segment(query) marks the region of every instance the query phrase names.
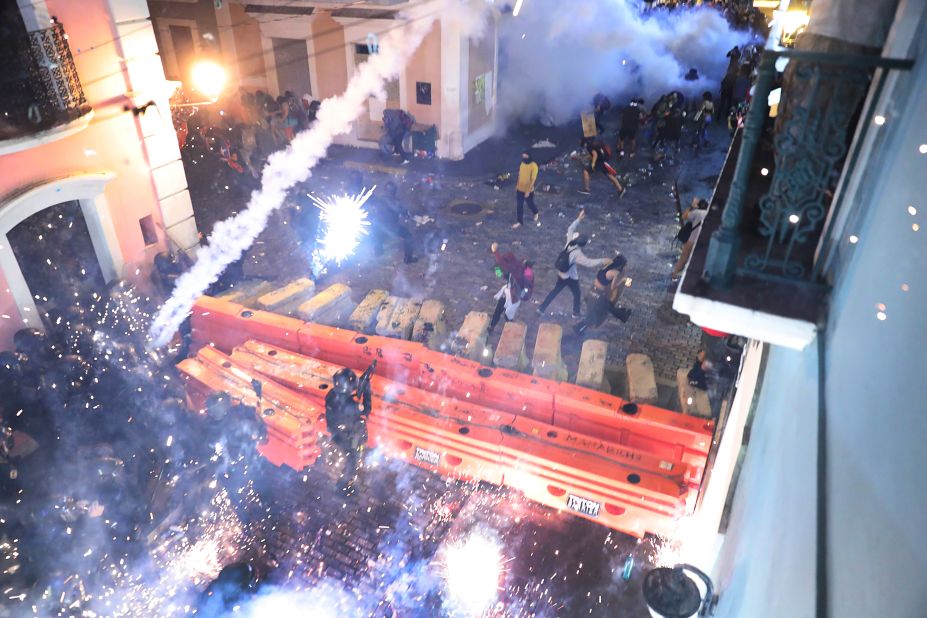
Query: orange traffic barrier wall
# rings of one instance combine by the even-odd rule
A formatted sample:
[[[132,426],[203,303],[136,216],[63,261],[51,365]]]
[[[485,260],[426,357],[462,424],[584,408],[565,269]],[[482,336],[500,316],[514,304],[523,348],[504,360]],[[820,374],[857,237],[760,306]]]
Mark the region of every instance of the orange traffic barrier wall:
[[[223,370],[239,368],[248,376],[259,375],[287,390],[292,389],[313,402],[319,423],[332,374],[344,365],[361,372],[376,358],[379,367],[372,381],[374,407],[369,424],[371,441],[392,455],[427,469],[462,478],[476,478],[515,487],[533,499],[553,507],[568,510],[631,534],[672,530],[676,518],[693,506],[711,442],[713,422],[646,405],[636,405],[609,394],[506,370],[490,368],[468,360],[434,352],[417,343],[360,334],[347,330],[303,322],[209,298],[197,303],[193,318],[194,341],[230,352],[232,367],[222,367],[223,355],[204,347],[199,354]]]
[[[605,431],[609,440],[618,440],[623,429],[633,426],[635,433],[671,445],[683,446],[695,464],[709,451],[714,422],[642,404],[634,404],[636,411],[632,415],[621,411],[627,402],[618,397],[566,383],[560,383],[508,370],[485,367],[476,362],[429,350],[422,344],[376,336],[363,335],[347,330],[305,322],[265,312],[247,310],[239,305],[204,296],[194,306],[193,321],[194,339],[200,343],[212,343],[227,352],[249,339],[255,339],[309,356],[362,371],[375,357],[380,363],[378,374],[417,387],[546,422],[576,431],[598,435]],[[298,329],[298,342],[293,339],[294,329]]]
[[[549,506],[564,509],[564,499],[579,505],[577,496],[596,497],[600,507],[592,517],[588,512],[578,514],[633,534],[665,529],[693,504],[698,484],[691,482],[701,471],[675,458],[663,459],[643,451],[578,434],[524,417],[497,413],[475,405],[403,385],[375,375],[371,382],[374,405],[368,426],[372,443],[384,448],[389,455],[430,470],[459,478],[477,479],[510,486]],[[251,341],[235,349],[231,357],[241,365],[273,377],[281,383],[322,400],[333,375],[340,367],[258,342]]]

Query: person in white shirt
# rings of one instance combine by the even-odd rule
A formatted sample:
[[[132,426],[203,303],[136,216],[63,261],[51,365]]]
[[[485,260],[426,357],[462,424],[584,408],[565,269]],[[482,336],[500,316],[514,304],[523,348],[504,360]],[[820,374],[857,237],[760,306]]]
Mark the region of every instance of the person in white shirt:
[[[691,255],[692,251],[701,231],[705,218],[708,213],[708,203],[704,200],[693,200],[693,204],[683,213],[682,218],[683,228],[687,225],[691,225],[691,231],[688,238],[683,244],[680,256],[674,266],[672,273],[672,279],[678,279],[685,268]]]
[[[576,232],[580,222],[585,218],[585,211],[581,210],[577,218],[568,228],[566,237],[568,241],[558,256],[556,267],[558,279],[554,287],[538,308],[539,314],[544,314],[548,306],[564,288],[569,288],[573,297],[573,316],[579,318],[581,313],[581,296],[577,265],[581,265],[591,268],[599,268],[610,262],[610,258],[590,258],[583,253],[582,248],[586,246],[590,240],[588,236]]]

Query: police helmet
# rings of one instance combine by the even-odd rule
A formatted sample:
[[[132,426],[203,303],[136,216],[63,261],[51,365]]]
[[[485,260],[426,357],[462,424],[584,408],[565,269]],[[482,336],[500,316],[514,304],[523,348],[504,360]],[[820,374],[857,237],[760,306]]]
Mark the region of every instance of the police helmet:
[[[333,387],[336,392],[346,394],[353,393],[357,385],[357,376],[350,368],[343,368],[335,373],[333,376]]]

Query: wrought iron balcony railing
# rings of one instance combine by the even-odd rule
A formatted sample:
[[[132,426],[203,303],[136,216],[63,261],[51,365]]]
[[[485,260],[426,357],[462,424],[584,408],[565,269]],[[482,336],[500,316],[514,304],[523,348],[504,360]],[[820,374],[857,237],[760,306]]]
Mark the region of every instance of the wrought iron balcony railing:
[[[713,289],[728,289],[736,277],[793,283],[820,285],[821,274],[815,267],[815,254],[842,169],[856,153],[848,153],[866,93],[877,74],[874,86],[880,92],[889,69],[909,69],[914,61],[871,56],[784,50],[763,53],[750,109],[748,113],[720,226],[712,235],[702,277]],[[783,84],[778,117],[771,121],[767,100],[777,78],[776,62],[787,58],[791,64]],[[859,127],[862,132],[872,123],[867,117]]]
[[[76,120],[91,111],[81,85],[63,27],[55,22],[50,28],[23,33],[19,41],[6,41],[0,47],[3,51],[0,58],[0,140],[8,140],[33,135]]]

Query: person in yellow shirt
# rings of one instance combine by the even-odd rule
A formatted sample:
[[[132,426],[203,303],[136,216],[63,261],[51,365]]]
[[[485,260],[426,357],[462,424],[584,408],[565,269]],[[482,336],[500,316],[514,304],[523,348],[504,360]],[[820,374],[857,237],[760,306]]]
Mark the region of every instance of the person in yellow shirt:
[[[516,188],[516,210],[517,222],[511,227],[515,229],[519,228],[523,223],[523,209],[526,201],[531,210],[534,214],[534,220],[539,227],[540,225],[539,212],[535,204],[534,199],[535,183],[537,179],[539,169],[537,164],[533,159],[529,151],[525,150],[522,154],[522,160],[519,168],[518,177]]]

